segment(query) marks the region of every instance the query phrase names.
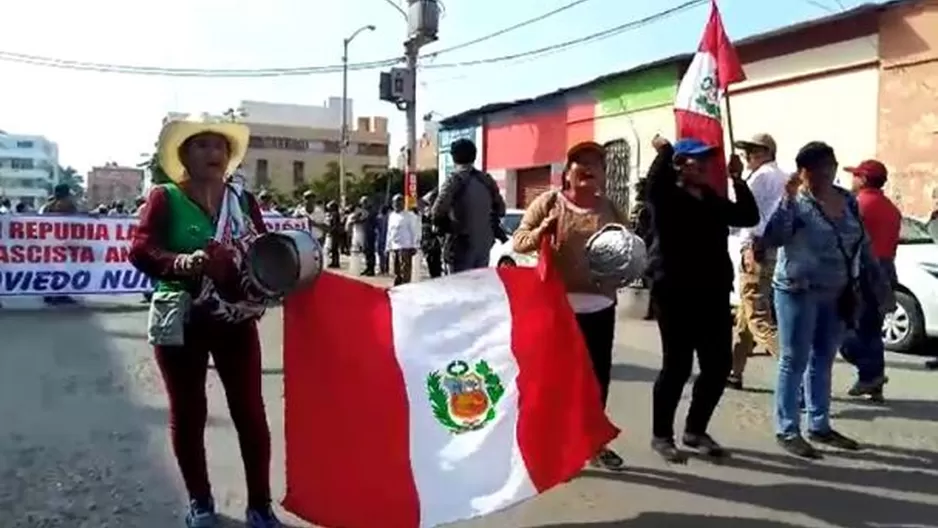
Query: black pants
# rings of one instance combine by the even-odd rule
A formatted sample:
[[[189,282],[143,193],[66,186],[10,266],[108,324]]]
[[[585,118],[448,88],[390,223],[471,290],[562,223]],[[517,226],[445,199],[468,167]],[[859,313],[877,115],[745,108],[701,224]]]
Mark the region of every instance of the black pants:
[[[729,292],[720,288],[678,288],[656,283],[655,288],[656,315],[662,346],[662,366],[654,386],[653,399],[653,435],[657,438],[673,438],[676,411],[685,385],[691,375],[695,350],[697,354],[700,373],[693,386],[692,398],[685,425],[685,433],[705,434],[713,413],[723,393],[732,362],[732,325],[729,301]]]
[[[606,405],[611,380],[612,354],[616,313],[615,305],[597,312],[577,314],[576,318],[585,341],[600,390],[602,405]]]
[[[434,249],[424,250],[424,254],[427,266],[428,273],[431,278],[439,278],[442,274],[442,251],[439,247]]]
[[[367,275],[374,275],[376,266],[377,255],[376,254],[376,244],[370,241],[364,245],[363,249],[365,260],[365,269],[363,273]]]
[[[331,241],[329,249],[329,268],[336,268],[340,267],[341,235],[337,234],[333,234],[331,237]]]

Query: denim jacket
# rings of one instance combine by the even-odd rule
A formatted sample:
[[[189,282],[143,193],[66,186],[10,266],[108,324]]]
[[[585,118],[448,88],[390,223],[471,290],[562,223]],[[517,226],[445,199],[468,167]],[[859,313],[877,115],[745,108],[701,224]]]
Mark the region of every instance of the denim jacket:
[[[773,279],[773,287],[783,291],[813,291],[835,295],[843,291],[851,277],[859,289],[861,281],[876,284],[881,283],[879,267],[873,258],[868,238],[865,236],[855,197],[846,191],[838,189],[847,199],[847,211],[840,218],[832,219],[837,228],[837,233],[818,209],[816,201],[811,195],[802,191],[793,198],[783,197],[768,222],[763,237],[763,243],[770,247],[779,247]],[[838,244],[838,233],[847,254],[852,257],[848,266]]]

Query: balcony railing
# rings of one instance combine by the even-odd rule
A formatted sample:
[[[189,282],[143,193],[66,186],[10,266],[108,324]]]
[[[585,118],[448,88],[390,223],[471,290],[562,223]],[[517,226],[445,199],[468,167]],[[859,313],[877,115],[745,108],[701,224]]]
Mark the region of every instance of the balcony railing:
[[[24,197],[45,198],[49,196],[48,190],[44,188],[38,188],[32,187],[28,188],[22,187],[14,187],[0,184],[0,196],[4,196],[9,198],[18,197]]]

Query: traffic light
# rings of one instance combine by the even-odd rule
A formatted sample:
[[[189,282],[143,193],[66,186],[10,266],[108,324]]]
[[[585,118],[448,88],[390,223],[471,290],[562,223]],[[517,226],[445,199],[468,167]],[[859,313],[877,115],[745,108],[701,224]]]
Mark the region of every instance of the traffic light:
[[[379,97],[382,100],[395,103],[413,101],[415,93],[413,78],[409,71],[405,68],[393,68],[388,72],[383,72],[380,74]]]

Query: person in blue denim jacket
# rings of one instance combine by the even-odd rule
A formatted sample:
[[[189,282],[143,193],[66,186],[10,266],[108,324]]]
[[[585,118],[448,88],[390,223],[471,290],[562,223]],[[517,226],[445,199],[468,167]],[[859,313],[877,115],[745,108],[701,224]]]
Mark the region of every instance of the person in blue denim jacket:
[[[807,438],[813,442],[848,450],[860,449],[858,443],[833,429],[830,422],[831,374],[834,359],[843,341],[845,329],[856,324],[860,269],[876,272],[855,199],[852,194],[834,185],[838,164],[833,148],[823,142],[811,142],[801,148],[796,157],[797,172],[786,185],[786,192],[767,224],[763,241],[779,250],[773,279],[780,349],[775,397],[775,426],[778,444],[789,453],[806,458],[820,458],[820,453],[801,435],[801,413],[799,401],[804,393],[807,420]]]

